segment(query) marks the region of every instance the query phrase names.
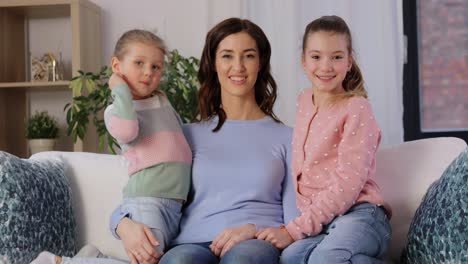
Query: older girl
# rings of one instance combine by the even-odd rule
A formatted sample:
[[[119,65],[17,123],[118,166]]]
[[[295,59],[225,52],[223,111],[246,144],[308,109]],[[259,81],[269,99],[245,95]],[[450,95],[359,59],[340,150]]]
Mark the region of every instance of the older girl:
[[[282,252],[281,263],[382,263],[379,259],[386,251],[391,233],[389,222],[391,211],[389,206],[384,201],[379,188],[372,178],[375,171],[375,156],[380,140],[381,131],[375,119],[369,102],[360,70],[352,53],[352,41],[350,31],[344,20],[336,16],[325,16],[311,22],[307,27],[303,39],[302,63],[305,72],[312,84],[312,89],[307,89],[299,96],[293,143],[293,175],[297,197],[296,202],[302,214],[283,227],[263,229],[257,233],[257,238],[269,241],[281,249],[288,247]]]

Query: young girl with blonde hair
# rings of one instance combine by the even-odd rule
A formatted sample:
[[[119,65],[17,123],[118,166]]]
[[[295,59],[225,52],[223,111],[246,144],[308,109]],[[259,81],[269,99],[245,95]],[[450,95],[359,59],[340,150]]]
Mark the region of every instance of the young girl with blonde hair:
[[[110,224],[112,233],[118,238],[122,237],[124,246],[132,263],[157,263],[163,253],[178,233],[182,206],[188,195],[190,184],[192,153],[182,131],[180,119],[163,92],[159,88],[163,72],[166,49],[163,40],[149,31],[136,29],[125,32],[119,39],[116,44],[111,64],[114,73],[109,80],[109,86],[112,91],[113,103],[105,110],[105,122],[107,130],[118,142],[122,150],[122,155],[127,159],[129,179],[123,191],[124,200],[112,215]],[[106,264],[128,263],[123,261],[106,258],[95,248],[89,246],[84,248],[87,253],[73,258],[56,256],[48,252],[42,252],[33,264],[85,263]],[[120,222],[132,221],[138,223],[140,229],[117,234],[116,229]],[[147,245],[132,238],[137,235],[144,236],[148,241]]]

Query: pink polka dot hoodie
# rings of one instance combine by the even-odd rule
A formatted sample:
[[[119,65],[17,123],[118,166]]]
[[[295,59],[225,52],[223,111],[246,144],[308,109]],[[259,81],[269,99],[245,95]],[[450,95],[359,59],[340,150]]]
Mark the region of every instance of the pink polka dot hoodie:
[[[290,235],[296,240],[315,235],[320,233],[323,225],[330,223],[334,218],[346,213],[354,204],[368,202],[384,207],[388,215],[391,216],[391,210],[388,204],[384,201],[379,188],[372,178],[375,171],[375,155],[381,139],[381,131],[374,117],[370,104],[367,99],[358,96],[349,98],[339,102],[328,108],[324,108],[318,111],[312,100],[313,94],[312,89],[307,89],[299,95],[295,125],[293,135],[293,149],[292,172],[297,196],[296,201],[301,215],[287,224],[286,228]]]

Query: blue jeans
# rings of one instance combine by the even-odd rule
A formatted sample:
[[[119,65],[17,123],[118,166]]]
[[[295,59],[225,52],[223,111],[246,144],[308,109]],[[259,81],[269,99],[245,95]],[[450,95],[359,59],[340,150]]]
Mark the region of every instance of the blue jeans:
[[[153,197],[134,197],[123,199],[121,207],[122,211],[128,212],[128,217],[133,220],[144,224],[148,226],[160,244],[154,249],[160,252],[164,252],[170,244],[179,231],[179,225],[181,214],[182,203],[179,202],[173,199]]]
[[[183,244],[177,245],[165,253],[158,264],[241,264],[261,264],[266,263],[271,264],[278,263],[280,252],[271,244],[263,240],[252,239],[240,242],[230,250],[221,258],[216,257],[211,251],[208,246],[212,243],[210,242],[205,243]]]
[[[356,263],[362,264],[373,263],[384,263],[379,258],[384,254],[388,247],[391,235],[391,228],[387,217],[384,210],[376,205],[369,203],[363,203],[351,207],[345,215],[336,218],[323,228],[322,232],[315,236],[296,241],[283,250],[279,263],[288,264],[299,264]]]

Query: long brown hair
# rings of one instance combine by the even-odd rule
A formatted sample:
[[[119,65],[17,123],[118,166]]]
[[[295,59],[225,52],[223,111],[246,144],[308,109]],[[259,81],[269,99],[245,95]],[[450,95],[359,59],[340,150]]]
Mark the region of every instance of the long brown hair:
[[[359,67],[356,62],[352,45],[352,38],[350,30],[347,24],[341,17],[333,15],[334,16],[323,16],[315,20],[308,24],[304,32],[302,46],[303,44],[303,55],[304,55],[309,35],[321,31],[345,35],[348,41],[347,45],[349,56],[351,56],[352,62],[351,69],[348,71],[342,84],[345,92],[341,94],[337,95],[337,99],[347,98],[354,96],[361,96],[367,99],[367,92],[364,86],[364,80]]]
[[[270,69],[271,46],[266,36],[259,26],[248,20],[237,18],[229,18],[219,23],[209,31],[206,37],[205,44],[200,61],[200,66],[198,74],[198,79],[201,85],[198,95],[198,108],[200,116],[200,121],[205,121],[210,119],[215,116],[218,116],[218,125],[213,129],[213,133],[221,129],[226,119],[226,114],[221,105],[221,89],[215,67],[216,53],[219,43],[228,36],[235,33],[244,32],[250,35],[256,42],[259,51],[260,67],[255,85],[255,99],[261,110],[278,122],[280,122],[274,113],[273,108],[277,95],[277,86],[271,74]]]

